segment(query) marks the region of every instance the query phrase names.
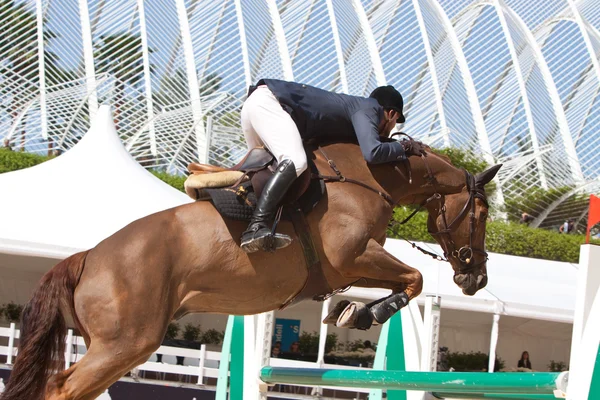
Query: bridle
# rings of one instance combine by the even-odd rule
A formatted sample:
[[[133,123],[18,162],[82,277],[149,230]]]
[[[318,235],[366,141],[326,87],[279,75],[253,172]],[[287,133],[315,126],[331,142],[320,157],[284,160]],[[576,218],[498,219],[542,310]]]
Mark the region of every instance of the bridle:
[[[449,246],[448,250],[449,254],[444,253],[444,258],[452,257],[469,266],[466,268],[459,268],[459,274],[470,271],[485,263],[488,259],[488,255],[486,251],[473,247],[473,239],[475,228],[475,199],[478,198],[489,208],[485,194],[482,189],[477,189],[475,179],[469,172],[465,171],[467,186],[469,193],[469,198],[459,213],[450,224],[447,223],[446,214],[446,209],[443,196],[439,197],[440,205],[440,212],[444,226],[444,229],[434,232],[428,231],[432,236],[439,235],[448,235],[447,242]],[[468,211],[469,217],[469,244],[458,249],[452,238],[451,234],[455,229],[456,223],[464,217]],[[474,260],[475,253],[483,256],[482,260],[478,263],[471,264]]]
[[[456,258],[460,263],[458,274],[468,273],[489,260],[487,252],[473,247],[473,241],[475,218],[475,199],[479,198],[489,208],[486,196],[483,188],[478,188],[474,176],[465,170],[466,184],[469,191],[469,198],[458,215],[448,225],[446,215],[445,198],[440,192],[437,181],[426,159],[426,154],[420,154],[427,169],[426,180],[433,185],[435,191],[433,195],[421,202],[417,208],[405,219],[397,224],[401,225],[406,223],[424,207],[433,201],[439,201],[439,216],[441,213],[444,229],[434,232],[428,231],[432,235],[448,235],[449,252],[441,256],[422,248],[414,243],[404,239],[419,251],[440,261],[450,262],[450,258]],[[337,167],[334,161],[330,159],[321,147],[318,147],[331,169],[335,172],[336,176],[329,176],[318,173],[311,174],[311,179],[321,179],[326,182],[347,182],[361,186],[376,193],[392,207],[396,205],[392,198],[386,193],[376,189],[359,181],[345,177]],[[462,219],[469,210],[470,225],[469,244],[458,249],[451,235],[455,229],[458,221]],[[481,254],[484,258],[478,263],[472,264],[474,254]],[[408,181],[412,183],[410,164],[406,163],[409,176]],[[395,165],[396,172],[406,179],[404,173]],[[466,267],[461,267],[466,264]]]
[[[427,255],[433,256],[436,260],[450,262],[450,258],[456,258],[460,263],[458,274],[468,273],[488,261],[488,253],[484,250],[478,249],[473,246],[473,238],[475,230],[475,199],[479,198],[489,208],[486,196],[483,188],[478,188],[474,176],[465,170],[466,185],[469,192],[469,198],[455,218],[448,224],[446,213],[445,197],[440,192],[437,181],[426,160],[426,155],[421,155],[427,170],[426,180],[434,187],[434,194],[422,201],[419,205],[409,216],[399,223],[401,225],[406,223],[424,207],[430,203],[436,201],[439,203],[438,212],[438,216],[441,215],[444,228],[436,232],[428,231],[432,236],[443,235],[447,235],[448,252],[444,252],[443,257],[423,249],[414,243],[407,240],[412,246]],[[457,223],[469,212],[469,244],[458,248],[453,239],[451,234],[456,230]],[[472,263],[474,260],[474,254],[480,254],[484,258],[478,263]],[[404,175],[397,169],[398,174]]]

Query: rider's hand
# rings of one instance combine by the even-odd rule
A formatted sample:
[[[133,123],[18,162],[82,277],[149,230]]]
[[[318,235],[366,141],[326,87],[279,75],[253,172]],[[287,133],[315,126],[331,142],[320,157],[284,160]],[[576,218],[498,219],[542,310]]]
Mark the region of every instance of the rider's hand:
[[[422,142],[410,139],[412,140],[404,140],[400,141],[405,151],[407,157],[414,155],[419,156],[426,155],[426,146]]]

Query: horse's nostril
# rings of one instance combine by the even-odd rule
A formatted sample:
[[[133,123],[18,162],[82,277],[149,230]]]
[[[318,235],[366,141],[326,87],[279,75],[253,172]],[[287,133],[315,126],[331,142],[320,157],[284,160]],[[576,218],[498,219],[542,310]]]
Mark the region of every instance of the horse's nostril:
[[[453,279],[456,284],[459,285],[459,286],[463,284],[467,277],[467,275],[465,274],[457,274],[459,275],[455,275]]]
[[[484,288],[487,284],[488,283],[488,279],[486,275],[479,275],[478,279],[477,280],[477,285],[479,289],[480,289]]]

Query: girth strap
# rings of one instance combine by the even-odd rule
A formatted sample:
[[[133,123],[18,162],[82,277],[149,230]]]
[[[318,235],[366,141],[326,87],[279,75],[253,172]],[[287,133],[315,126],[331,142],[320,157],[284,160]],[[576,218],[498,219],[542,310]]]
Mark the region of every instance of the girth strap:
[[[296,294],[287,300],[279,309],[283,309],[304,300],[310,299],[318,301],[324,300],[327,296],[333,292],[324,275],[321,262],[310,232],[310,228],[303,213],[300,209],[297,204],[285,208],[289,214],[301,246],[306,264],[308,275],[306,280],[301,290]]]

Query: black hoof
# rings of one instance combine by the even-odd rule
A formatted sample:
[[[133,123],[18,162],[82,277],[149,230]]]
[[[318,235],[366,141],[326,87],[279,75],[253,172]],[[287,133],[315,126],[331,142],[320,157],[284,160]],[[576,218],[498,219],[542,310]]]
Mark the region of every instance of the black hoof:
[[[336,323],[340,315],[344,310],[350,303],[348,300],[343,300],[339,302],[338,302],[333,309],[322,322],[325,324],[336,325]]]
[[[372,326],[373,318],[368,307],[364,303],[356,302],[351,302],[344,310],[339,317],[336,324],[337,327],[365,330],[369,329]]]

